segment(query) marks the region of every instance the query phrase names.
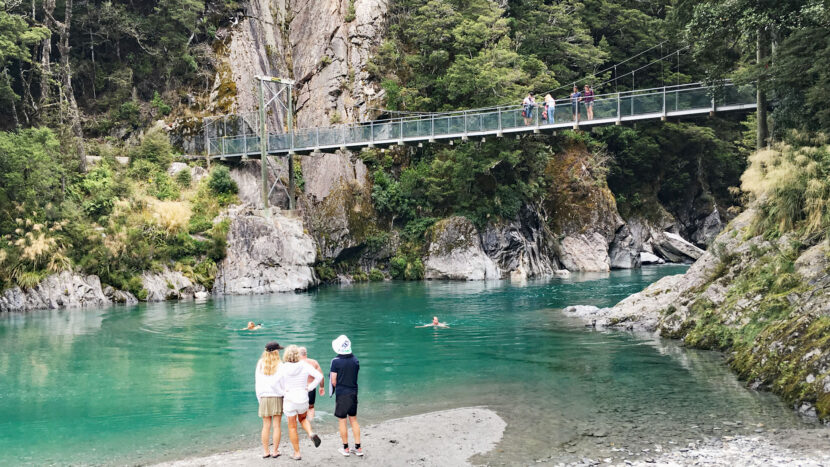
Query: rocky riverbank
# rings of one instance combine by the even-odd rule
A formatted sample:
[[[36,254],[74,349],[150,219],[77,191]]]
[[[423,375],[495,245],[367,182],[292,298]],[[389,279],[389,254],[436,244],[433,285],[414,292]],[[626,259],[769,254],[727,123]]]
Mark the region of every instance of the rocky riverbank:
[[[821,429],[817,430],[787,430],[764,435],[754,435],[722,436],[689,442],[682,446],[673,446],[662,443],[654,444],[652,448],[644,448],[638,452],[628,451],[624,448],[616,448],[623,458],[584,458],[579,461],[567,463],[559,462],[555,458],[537,459],[536,463],[550,463],[557,466],[582,467],[605,465],[646,467],[655,465],[666,466],[688,466],[693,465],[730,467],[735,466],[782,467],[786,466],[817,467],[830,465],[830,430]]]
[[[780,395],[796,410],[806,415],[830,421],[830,245],[825,239],[807,244],[790,233],[773,240],[752,233],[752,226],[759,213],[750,208],[736,218],[715,240],[713,245],[685,274],[665,277],[612,307],[601,309],[589,306],[572,306],[565,309],[565,313],[597,326],[659,333],[663,336],[680,339],[688,346],[726,351],[729,365],[753,388],[770,390]]]

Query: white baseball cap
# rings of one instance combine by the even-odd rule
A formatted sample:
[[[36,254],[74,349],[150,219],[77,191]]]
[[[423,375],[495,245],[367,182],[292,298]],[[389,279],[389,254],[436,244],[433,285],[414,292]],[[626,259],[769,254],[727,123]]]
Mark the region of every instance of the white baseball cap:
[[[350,341],[346,335],[340,335],[339,337],[332,341],[332,347],[335,352],[340,355],[346,355],[352,353],[351,345]]]

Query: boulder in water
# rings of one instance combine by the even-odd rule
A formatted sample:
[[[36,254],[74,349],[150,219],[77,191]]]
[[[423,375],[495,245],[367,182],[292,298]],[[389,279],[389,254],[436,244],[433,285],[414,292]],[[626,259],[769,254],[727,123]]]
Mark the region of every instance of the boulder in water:
[[[424,279],[475,280],[491,280],[500,278],[500,272],[498,267],[492,259],[484,252],[475,226],[468,219],[458,216],[454,216],[438,222],[427,231],[428,247],[428,254],[424,262],[425,268]]]

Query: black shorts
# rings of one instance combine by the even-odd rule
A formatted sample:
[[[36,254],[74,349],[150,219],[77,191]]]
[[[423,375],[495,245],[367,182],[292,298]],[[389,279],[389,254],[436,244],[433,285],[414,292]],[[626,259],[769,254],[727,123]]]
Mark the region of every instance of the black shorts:
[[[336,401],[335,409],[334,413],[335,417],[342,419],[348,416],[354,417],[357,413],[358,399],[356,394],[346,394],[342,395],[336,394]]]
[[[313,408],[316,400],[317,388],[313,389],[315,390],[309,391],[308,395],[309,401],[309,408]]]

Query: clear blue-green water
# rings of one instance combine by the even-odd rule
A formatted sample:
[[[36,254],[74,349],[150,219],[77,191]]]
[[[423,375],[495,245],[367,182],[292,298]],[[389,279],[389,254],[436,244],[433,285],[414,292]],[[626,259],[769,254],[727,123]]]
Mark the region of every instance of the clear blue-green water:
[[[350,336],[360,363],[360,417],[364,423],[452,407],[487,404],[509,422],[505,437],[496,451],[477,460],[490,463],[512,463],[547,456],[613,455],[612,447],[636,448],[660,442],[685,444],[686,440],[755,428],[761,422],[767,429],[800,426],[807,424],[771,395],[749,391],[728,372],[718,354],[683,350],[671,342],[620,332],[597,332],[563,316],[560,309],[570,304],[610,305],[666,274],[682,273],[683,267],[668,266],[527,283],[382,283],[323,288],[313,292],[107,308],[6,315],[0,318],[0,465],[57,463],[136,464],[256,445],[260,421],[256,415],[253,369],[264,344],[270,340],[307,346],[324,367],[332,356],[330,341],[342,332]],[[318,404],[318,429],[323,432],[334,430],[333,401],[326,396]],[[434,315],[451,324],[451,329],[415,329]],[[266,326],[255,332],[237,330],[251,319]],[[741,422],[738,427],[723,426],[722,421]]]

